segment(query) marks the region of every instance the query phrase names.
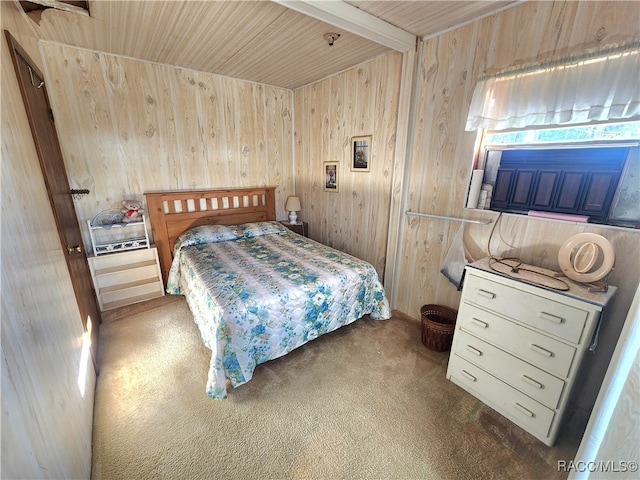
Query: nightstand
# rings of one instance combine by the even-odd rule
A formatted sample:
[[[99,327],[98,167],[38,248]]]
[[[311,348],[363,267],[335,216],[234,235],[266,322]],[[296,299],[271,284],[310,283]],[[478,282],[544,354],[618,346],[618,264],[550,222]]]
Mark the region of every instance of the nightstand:
[[[283,222],[279,222],[282,224],[292,231],[301,235],[308,237],[308,223],[306,222],[299,222],[296,224],[290,224],[292,223],[285,221],[281,221]]]
[[[100,309],[103,311],[159,297],[164,295],[164,288],[158,258],[157,250],[154,245],[149,248],[135,249],[100,255],[89,256],[88,261]]]

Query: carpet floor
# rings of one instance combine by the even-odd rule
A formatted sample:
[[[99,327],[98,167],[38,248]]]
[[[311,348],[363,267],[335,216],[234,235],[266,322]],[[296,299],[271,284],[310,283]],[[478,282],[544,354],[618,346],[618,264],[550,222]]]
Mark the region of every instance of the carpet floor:
[[[375,321],[365,318],[315,340],[280,358],[258,366],[251,382],[230,391],[228,400],[216,401],[204,394],[210,352],[203,344],[183,296],[167,297],[105,313],[99,334],[99,373],[95,397],[92,472],[93,480],[140,479],[509,479],[567,478],[557,467],[559,460],[572,460],[588,419],[577,413],[569,414],[555,447],[549,448],[446,379],[448,353],[432,352],[421,343],[420,323],[396,311],[389,321]]]

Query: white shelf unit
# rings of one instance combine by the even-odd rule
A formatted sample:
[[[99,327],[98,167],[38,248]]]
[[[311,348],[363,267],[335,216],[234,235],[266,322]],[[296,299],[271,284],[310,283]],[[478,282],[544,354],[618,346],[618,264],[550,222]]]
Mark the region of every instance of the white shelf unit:
[[[88,258],[89,264],[101,312],[104,311],[164,296],[164,289],[156,246],[147,248],[111,253],[107,255],[94,255]]]
[[[150,246],[146,217],[142,214],[142,221],[126,223],[118,223],[94,225],[91,220],[87,220],[93,252],[96,255],[111,253],[143,248],[149,248]],[[97,239],[96,235],[103,237]],[[112,238],[116,236],[120,238]],[[116,233],[121,235],[115,235]]]
[[[617,289],[611,285],[607,293],[590,293],[586,287],[566,279],[571,291],[553,291],[491,272],[485,259],[467,267],[447,373],[447,378],[549,446],[553,445],[562,426],[562,420],[584,356],[597,330],[604,307]]]

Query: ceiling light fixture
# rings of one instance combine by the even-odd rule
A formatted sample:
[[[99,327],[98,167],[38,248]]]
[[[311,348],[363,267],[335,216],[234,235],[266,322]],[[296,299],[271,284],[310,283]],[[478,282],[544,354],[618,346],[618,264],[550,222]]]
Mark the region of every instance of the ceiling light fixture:
[[[340,34],[336,33],[325,33],[323,37],[327,42],[330,48],[331,47],[333,46],[335,41],[340,37]]]

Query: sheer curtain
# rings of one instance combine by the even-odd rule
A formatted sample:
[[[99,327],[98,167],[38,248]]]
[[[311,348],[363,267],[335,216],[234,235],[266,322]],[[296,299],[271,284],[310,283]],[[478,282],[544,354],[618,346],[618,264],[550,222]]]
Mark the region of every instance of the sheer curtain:
[[[565,125],[612,120],[622,120],[640,116],[640,50],[635,50],[542,68],[521,70],[517,72],[497,75],[480,81],[475,88],[466,125],[467,132],[478,129],[499,130],[546,125]]]

